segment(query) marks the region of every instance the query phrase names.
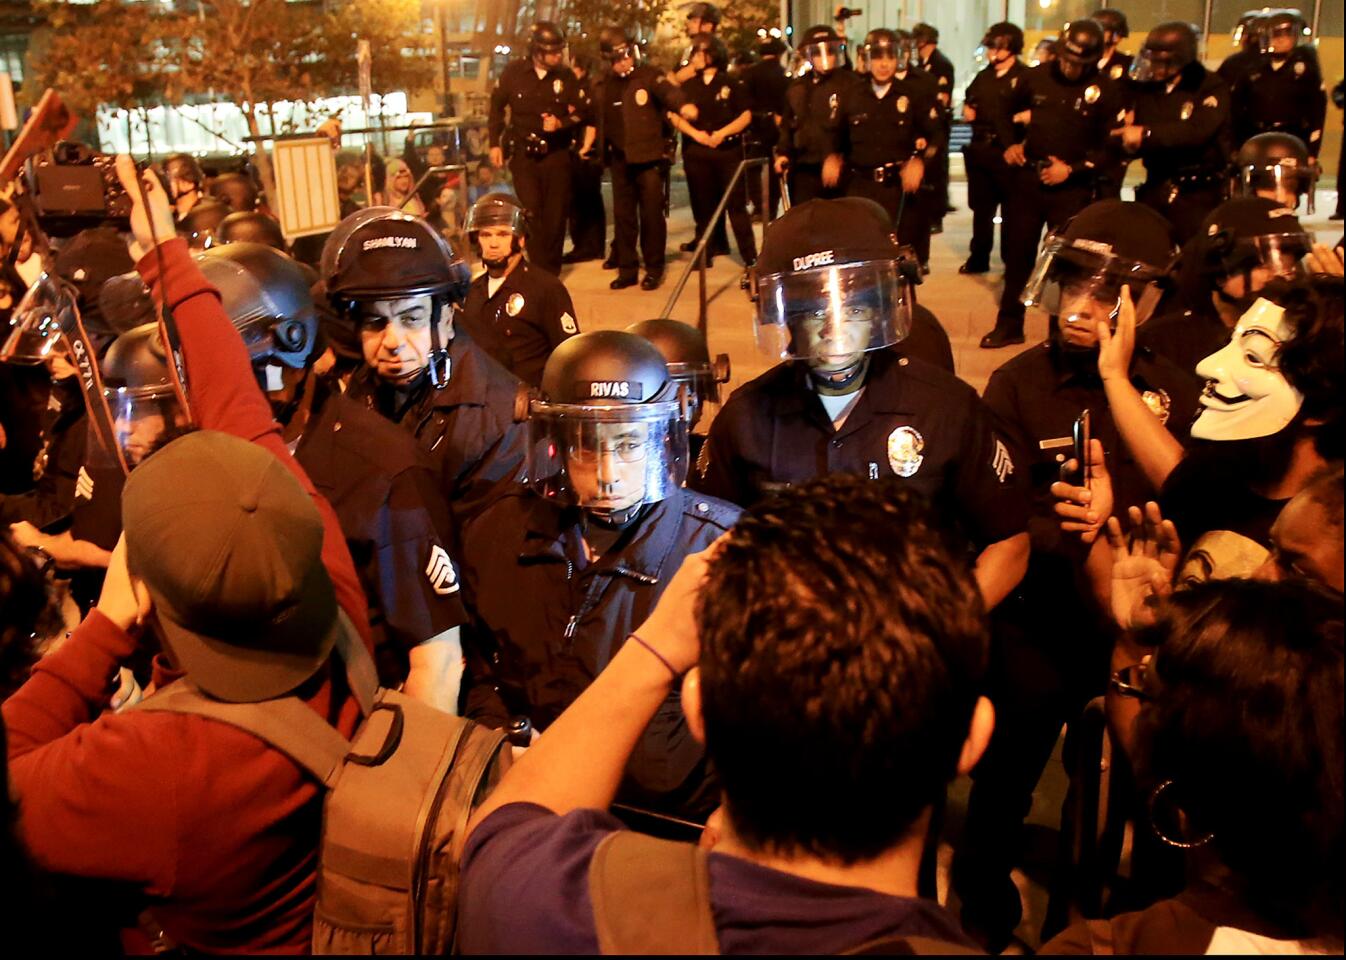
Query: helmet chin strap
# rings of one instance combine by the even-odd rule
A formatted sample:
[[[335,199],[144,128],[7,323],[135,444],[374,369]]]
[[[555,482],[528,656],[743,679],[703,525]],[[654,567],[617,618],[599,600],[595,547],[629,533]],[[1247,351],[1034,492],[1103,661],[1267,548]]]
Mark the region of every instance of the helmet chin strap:
[[[831,395],[844,395],[857,389],[867,371],[869,363],[869,354],[863,354],[859,360],[840,371],[820,371],[810,366],[810,375],[819,391]]]
[[[441,341],[440,332],[440,320],[446,307],[452,310],[452,305],[442,295],[434,295],[432,299],[432,309],[433,317],[430,328],[431,344],[427,367],[432,386],[436,389],[442,389],[447,386],[451,372],[450,359],[447,348]]]
[[[649,505],[643,501],[627,509],[616,511],[595,509],[585,507],[582,511],[586,524],[590,523],[606,531],[619,533],[627,529],[644,516],[646,509]]]

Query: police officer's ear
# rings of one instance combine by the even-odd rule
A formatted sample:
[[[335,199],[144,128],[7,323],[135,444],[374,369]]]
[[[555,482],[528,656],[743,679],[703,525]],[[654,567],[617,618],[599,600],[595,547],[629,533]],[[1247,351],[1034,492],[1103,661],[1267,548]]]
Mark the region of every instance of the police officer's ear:
[[[447,344],[455,337],[455,324],[457,313],[463,309],[461,303],[455,302],[448,305],[440,311],[439,322],[441,326],[441,336],[443,343]]]

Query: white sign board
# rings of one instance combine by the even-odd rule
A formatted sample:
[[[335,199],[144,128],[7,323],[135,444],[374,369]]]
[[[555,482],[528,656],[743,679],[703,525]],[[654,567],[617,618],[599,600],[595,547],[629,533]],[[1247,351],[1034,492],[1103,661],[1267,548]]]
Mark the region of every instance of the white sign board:
[[[305,138],[275,141],[273,152],[273,171],[276,183],[277,201],[274,208],[284,235],[288,239],[329,232],[340,222],[340,203],[337,189],[335,159],[330,138],[318,136]]]

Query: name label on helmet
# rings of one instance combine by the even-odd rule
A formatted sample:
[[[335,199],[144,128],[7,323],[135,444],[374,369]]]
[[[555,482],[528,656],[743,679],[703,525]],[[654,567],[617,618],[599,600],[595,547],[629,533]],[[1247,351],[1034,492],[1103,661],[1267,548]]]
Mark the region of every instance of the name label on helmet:
[[[642,400],[644,395],[641,382],[621,381],[594,381],[588,383],[588,395],[590,399],[627,399]]]
[[[796,270],[806,270],[818,266],[827,265],[834,262],[834,250],[828,250],[793,259],[793,268]]]
[[[373,238],[363,241],[362,250],[366,252],[381,248],[399,248],[414,249],[418,247],[418,238],[410,236],[387,236]]]

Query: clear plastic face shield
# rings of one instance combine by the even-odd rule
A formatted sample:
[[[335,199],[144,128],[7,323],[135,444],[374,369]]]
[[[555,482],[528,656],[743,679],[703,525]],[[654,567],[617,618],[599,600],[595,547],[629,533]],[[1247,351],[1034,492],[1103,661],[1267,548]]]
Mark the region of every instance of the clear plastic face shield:
[[[1173,51],[1167,49],[1148,47],[1142,48],[1136,55],[1129,69],[1130,79],[1138,83],[1165,83],[1172,79],[1180,72],[1181,68]]]
[[[1284,18],[1260,24],[1258,30],[1261,52],[1276,58],[1287,56],[1298,46],[1310,45],[1312,40],[1312,31],[1305,21],[1299,18]]]
[[[675,362],[667,364],[671,380],[686,390],[688,409],[687,421],[689,430],[701,423],[708,424],[718,412],[721,400],[720,385],[728,382],[730,375],[730,361],[727,354],[718,354],[712,362]]]
[[[1254,292],[1274,279],[1296,280],[1307,273],[1302,261],[1312,250],[1314,235],[1306,230],[1300,232],[1273,234],[1235,239],[1231,250],[1223,255],[1223,268],[1227,275],[1246,274],[1250,284],[1244,295]]]
[[[1080,242],[1051,236],[1045,243],[1021,298],[1022,303],[1058,318],[1062,340],[1069,346],[1089,349],[1097,344],[1097,323],[1104,322],[1114,329],[1120,312],[1123,287],[1130,289],[1138,324],[1145,322],[1153,313],[1162,296],[1161,282],[1164,270],[1113,255],[1109,247],[1101,244],[1094,250]]]
[[[170,382],[134,388],[106,386],[103,392],[112,418],[114,439],[128,468],[133,469],[151,454],[183,433],[190,426],[190,421],[179,400],[178,394]]]
[[[1295,334],[1283,308],[1260,297],[1240,318],[1227,345],[1198,364],[1195,372],[1208,381],[1200,399],[1202,410],[1193,424],[1191,434],[1196,439],[1224,441],[1254,439],[1274,435],[1290,424],[1298,414],[1304,399],[1285,377],[1279,366],[1281,346]]]
[[[77,305],[74,291],[45,272],[27,291],[11,314],[6,335],[0,349],[0,361],[29,365],[46,364],[54,360],[69,360],[71,352],[71,336],[77,323]]]
[[[683,484],[688,470],[688,441],[683,399],[669,401],[622,404],[555,404],[536,399],[529,404],[529,484],[549,500],[607,516],[622,516],[645,504],[653,504],[665,499]]]
[[[1279,161],[1260,164],[1242,164],[1238,169],[1237,196],[1258,196],[1270,199],[1292,210],[1298,208],[1301,196],[1307,197],[1307,214],[1314,215],[1316,186],[1319,171],[1317,167],[1299,163],[1295,158],[1286,158]]]
[[[874,75],[874,61],[888,61],[880,66],[880,71],[889,76],[896,72],[904,71],[911,66],[911,48],[901,43],[895,44],[885,39],[875,42],[862,45],[859,51],[857,69],[859,73]]]
[[[624,43],[614,47],[604,55],[616,75],[623,77],[629,74],[641,61],[641,53],[639,45],[635,43]]]
[[[841,369],[858,361],[861,354],[896,344],[905,338],[911,327],[912,303],[908,285],[896,260],[883,260],[822,266],[795,272],[766,275],[757,279],[756,342],[761,352],[778,360],[802,359],[821,369]]]
[[[802,45],[798,50],[803,63],[807,64],[808,68],[820,74],[827,74],[843,65],[845,45],[844,41],[838,40],[825,40]]]

